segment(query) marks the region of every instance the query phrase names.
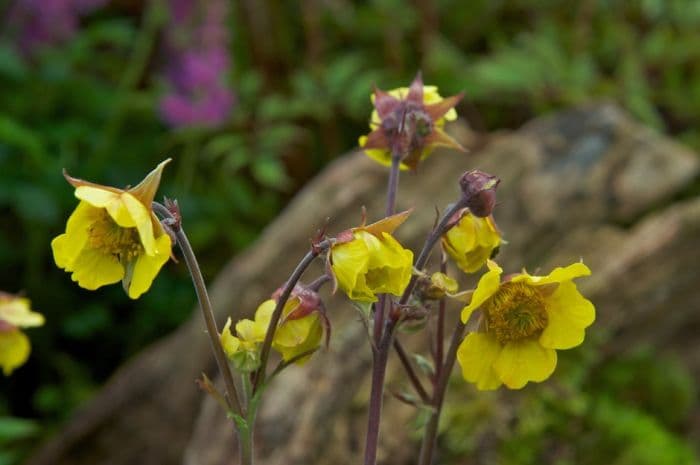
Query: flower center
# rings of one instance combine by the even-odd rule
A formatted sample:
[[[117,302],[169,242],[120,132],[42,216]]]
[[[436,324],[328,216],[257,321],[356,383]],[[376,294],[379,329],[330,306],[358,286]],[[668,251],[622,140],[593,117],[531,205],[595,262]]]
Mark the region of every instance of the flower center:
[[[498,340],[503,344],[513,341],[518,341],[537,334],[543,330],[547,324],[548,320],[544,299],[537,289],[524,283],[504,283],[497,292],[485,304],[483,308],[486,320],[487,330],[495,335]]]
[[[106,210],[102,210],[101,217],[92,223],[88,229],[88,243],[91,248],[99,250],[106,254],[117,256],[122,261],[130,261],[143,253],[143,248],[136,228],[125,228],[118,225],[109,215]]]

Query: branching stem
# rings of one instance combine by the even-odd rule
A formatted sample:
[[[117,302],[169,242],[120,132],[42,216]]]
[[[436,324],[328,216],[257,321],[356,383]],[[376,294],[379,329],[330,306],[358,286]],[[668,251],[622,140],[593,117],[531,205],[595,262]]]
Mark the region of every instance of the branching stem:
[[[437,436],[439,421],[444,400],[444,396],[452,369],[456,360],[456,355],[458,348],[463,336],[466,325],[460,318],[455,327],[452,337],[450,345],[446,354],[444,363],[440,369],[431,404],[433,407],[433,411],[425,428],[419,458],[418,465],[431,465],[433,452]]]
[[[265,382],[267,365],[268,360],[273,338],[284,308],[295,286],[307,268],[311,263],[322,251],[327,249],[330,245],[329,241],[325,240],[310,249],[299,263],[286,283],[278,299],[269,324],[261,350],[260,357],[260,365],[254,378],[253,389],[254,394],[258,391]]]

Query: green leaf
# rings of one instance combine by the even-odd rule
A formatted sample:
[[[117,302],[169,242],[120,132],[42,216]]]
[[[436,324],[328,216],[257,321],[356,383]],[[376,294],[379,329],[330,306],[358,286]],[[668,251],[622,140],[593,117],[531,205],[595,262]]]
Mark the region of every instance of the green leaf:
[[[36,132],[26,127],[19,122],[8,116],[0,114],[0,142],[18,148],[25,154],[30,156],[36,165],[41,165],[46,157],[45,151],[43,145],[42,137]]]
[[[17,53],[15,47],[11,43],[4,42],[0,44],[0,77],[5,77],[17,81],[18,81],[26,77],[27,71],[25,64]]]
[[[15,441],[25,439],[36,436],[40,431],[38,423],[34,421],[15,417],[4,416],[0,418],[0,445],[9,443]]]
[[[281,164],[278,160],[270,158],[263,158],[255,161],[252,167],[253,177],[264,186],[279,190],[283,190],[290,185],[290,180]]]

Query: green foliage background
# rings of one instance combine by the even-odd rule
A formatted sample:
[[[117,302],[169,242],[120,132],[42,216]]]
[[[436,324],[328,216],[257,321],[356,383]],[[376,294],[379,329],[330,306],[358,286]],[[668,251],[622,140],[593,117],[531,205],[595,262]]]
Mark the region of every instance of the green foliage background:
[[[26,293],[49,323],[30,333],[34,351],[30,362],[0,384],[0,464],[13,463],[36,437],[50,433],[93,393],[119,364],[150,342],[176,328],[189,314],[195,300],[182,267],[168,267],[145,297],[132,303],[117,286],[94,292],[83,291],[53,265],[48,242],[62,230],[75,201],[60,173],[64,167],[73,175],[106,184],[135,183],[158,162],[171,155],[161,193],[179,198],[195,248],[201,253],[205,274],[212,278],[228,258],[250,243],[301,185],[333,158],[352,148],[367,126],[372,83],[387,89],[406,84],[420,68],[427,82],[438,85],[444,94],[467,92],[459,111],[478,132],[519,125],[530,117],[561,107],[601,99],[615,100],[638,118],[700,150],[700,46],[700,2],[692,0],[584,1],[527,0],[351,1],[335,0],[232,2],[230,19],[232,67],[229,80],[239,99],[230,121],[219,129],[168,130],[158,118],[157,105],[163,86],[159,78],[161,31],[168,14],[161,3],[117,0],[82,21],[78,35],[27,60],[20,56],[9,33],[0,36],[0,290]],[[611,392],[631,388],[617,373],[644,373],[661,363],[648,353],[593,382],[573,373],[564,402],[547,389],[526,402],[530,420],[507,430],[498,453],[502,463],[537,463],[542,457],[550,463],[690,463],[696,459],[682,437],[688,421],[681,413],[668,419],[665,387],[646,386],[651,392],[629,405],[618,404]],[[581,438],[572,428],[605,431],[597,436],[585,436],[574,451],[554,456],[543,453],[552,437]],[[444,443],[454,458],[473,449],[448,435]],[[447,419],[463,427],[470,434],[469,412],[458,412]],[[694,393],[694,382],[678,367],[682,388]],[[255,5],[264,23],[251,21],[244,4]],[[660,458],[643,453],[651,443]],[[588,360],[583,369],[599,362]]]

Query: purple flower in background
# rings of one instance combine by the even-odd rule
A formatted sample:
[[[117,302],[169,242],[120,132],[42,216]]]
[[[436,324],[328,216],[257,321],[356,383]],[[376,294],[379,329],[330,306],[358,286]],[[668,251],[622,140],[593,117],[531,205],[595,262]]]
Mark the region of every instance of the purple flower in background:
[[[18,47],[24,54],[30,55],[39,48],[43,46],[58,44],[69,39],[75,34],[81,16],[88,14],[107,3],[108,0],[16,0],[8,10],[4,20],[5,26],[16,34]]]
[[[169,87],[168,92],[160,100],[160,112],[165,122],[173,127],[201,125],[215,127],[220,125],[226,121],[235,102],[235,98],[226,81],[226,75],[230,65],[228,50],[228,31],[226,27],[226,18],[228,11],[228,4],[226,0],[169,0],[170,22],[166,31],[165,45],[168,62],[165,67],[164,74]]]

